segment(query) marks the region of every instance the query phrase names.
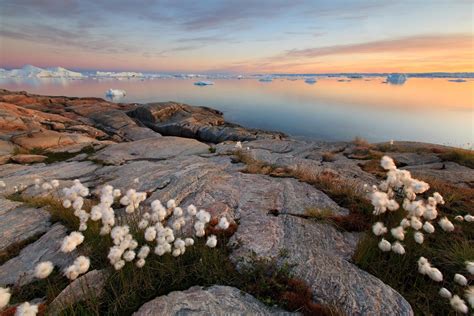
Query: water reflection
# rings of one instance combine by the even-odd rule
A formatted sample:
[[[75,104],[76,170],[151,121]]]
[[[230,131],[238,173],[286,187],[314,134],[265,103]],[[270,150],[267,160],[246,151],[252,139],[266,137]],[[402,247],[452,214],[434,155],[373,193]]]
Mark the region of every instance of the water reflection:
[[[36,94],[104,97],[104,92],[111,88],[127,90],[127,95],[121,99],[111,98],[113,102],[150,102],[171,100],[198,105],[214,107],[224,112],[227,119],[247,126],[282,131],[293,135],[332,140],[349,140],[356,136],[364,137],[371,141],[404,140],[422,141],[455,145],[473,143],[474,126],[474,80],[461,83],[450,82],[446,79],[410,78],[402,85],[382,84],[386,78],[378,77],[359,79],[349,79],[340,77],[318,78],[316,84],[308,84],[303,77],[290,80],[275,78],[266,82],[260,82],[256,79],[232,79],[214,80],[215,85],[208,89],[201,89],[193,84],[194,80],[176,79],[134,80],[96,79],[74,80],[53,78],[49,79],[28,78],[24,80],[12,80],[0,79],[0,87],[11,90],[25,90]]]

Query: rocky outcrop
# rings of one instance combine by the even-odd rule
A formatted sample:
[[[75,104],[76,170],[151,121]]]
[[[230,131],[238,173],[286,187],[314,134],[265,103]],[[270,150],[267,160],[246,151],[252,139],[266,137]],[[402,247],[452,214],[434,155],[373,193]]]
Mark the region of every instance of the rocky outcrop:
[[[209,153],[209,146],[193,139],[180,138],[176,137],[155,137],[126,143],[122,143],[109,146],[96,154],[91,158],[107,164],[121,164],[127,161],[136,160],[163,160],[175,157]]]
[[[127,114],[141,122],[148,127],[163,135],[177,136],[198,139],[206,142],[217,143],[228,140],[238,141],[249,140],[253,140],[262,138],[279,139],[283,138],[284,134],[276,132],[268,132],[260,130],[244,128],[238,125],[226,122],[223,117],[223,113],[213,109],[205,107],[194,107],[189,105],[173,102],[164,102],[160,103],[151,103],[136,108]]]
[[[48,158],[48,157],[43,155],[23,154],[19,154],[11,157],[11,160],[17,163],[24,164],[35,163],[42,162]]]
[[[280,309],[266,306],[250,295],[232,287],[224,286],[213,286],[207,289],[196,286],[184,291],[178,291],[172,292],[167,295],[158,297],[142,306],[133,316],[171,315],[296,315],[298,314],[286,312]]]
[[[78,303],[87,299],[98,299],[103,293],[105,282],[108,276],[108,272],[105,270],[92,270],[70,283],[48,306],[48,315],[58,315],[66,308],[76,303]]]
[[[71,264],[77,255],[76,251],[67,254],[60,251],[61,241],[66,235],[66,228],[59,224],[54,224],[49,231],[42,236],[36,241],[23,248],[19,255],[9,260],[0,267],[0,286],[4,286],[13,284],[20,285],[24,285],[34,280],[34,269],[37,264],[44,261],[50,261],[54,264],[56,268],[61,270]]]
[[[11,203],[0,198],[0,205],[2,206],[2,210],[0,210],[0,230],[1,234],[0,243],[0,254],[8,248],[16,244],[20,244],[34,237],[47,231],[50,225],[50,216],[48,212],[42,209],[38,209],[15,203]]]

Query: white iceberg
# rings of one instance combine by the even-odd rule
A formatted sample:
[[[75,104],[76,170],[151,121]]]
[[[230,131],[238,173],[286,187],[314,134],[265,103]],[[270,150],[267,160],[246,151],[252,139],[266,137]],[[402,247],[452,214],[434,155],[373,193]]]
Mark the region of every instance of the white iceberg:
[[[215,85],[214,84],[214,82],[210,81],[197,81],[199,82],[194,82],[194,85],[201,86]]]
[[[457,79],[452,79],[447,81],[452,82],[459,82],[457,83],[462,82],[466,82],[466,80],[461,78]]]
[[[145,76],[143,73],[139,72],[112,72],[96,71],[96,76],[98,77],[117,78],[140,78]]]
[[[126,95],[126,91],[121,89],[110,89],[105,92],[105,94],[106,96],[112,98],[120,97],[124,97]]]
[[[396,73],[392,73],[387,76],[387,80],[386,78],[387,83],[399,85],[403,84],[406,82],[407,78],[405,74]]]
[[[0,72],[1,77],[18,78],[83,78],[84,76],[82,73],[76,72],[60,67],[53,67],[44,69],[31,65],[26,65],[20,69],[4,70]]]
[[[312,78],[307,78],[305,81],[305,83],[310,84],[315,84],[317,82],[315,78],[311,77]]]
[[[265,76],[267,77],[263,77],[258,80],[261,82],[271,82],[273,81],[273,77],[269,76]]]

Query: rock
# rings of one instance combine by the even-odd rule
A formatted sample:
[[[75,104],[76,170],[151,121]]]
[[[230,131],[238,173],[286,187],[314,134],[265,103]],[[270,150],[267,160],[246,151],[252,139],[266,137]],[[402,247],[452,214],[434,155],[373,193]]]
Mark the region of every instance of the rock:
[[[12,142],[24,148],[29,150],[37,148],[45,149],[47,148],[58,147],[75,144],[83,143],[90,144],[95,142],[95,139],[80,134],[62,133],[50,130],[41,130],[43,131],[33,132],[29,133],[12,137]]]
[[[358,238],[355,234],[338,232],[335,228],[329,225],[315,223],[295,216],[283,215],[276,217],[249,210],[242,214],[239,227],[231,241],[236,243],[240,246],[233,252],[231,258],[237,262],[241,260],[246,263],[254,252],[258,258],[277,258],[283,248],[287,253],[287,262],[297,264],[292,270],[295,276],[306,281],[313,291],[313,297],[316,302],[337,306],[343,310],[349,315],[413,315],[413,311],[408,303],[401,295],[378,279],[355,266],[349,261],[356,247]]]
[[[12,154],[14,150],[14,146],[11,142],[3,140],[0,139],[0,156],[8,155]]]
[[[454,162],[445,161],[447,162],[430,163],[419,165],[415,165],[409,166],[402,168],[408,170],[412,173],[414,177],[422,177],[427,179],[432,178],[442,181],[448,182],[461,187],[467,187],[474,188],[474,169],[464,166],[458,164]]]
[[[122,111],[116,110],[108,110],[110,111],[99,112],[95,113],[90,116],[94,121],[99,128],[110,134],[115,134],[127,141],[131,141],[155,137],[160,137],[161,135],[148,128],[138,126],[136,122],[126,114]]]
[[[26,164],[33,163],[42,162],[48,158],[48,157],[43,155],[25,154],[19,154],[11,157],[11,160],[18,163],[22,164]]]
[[[384,154],[394,159],[397,163],[399,167],[421,165],[441,162],[441,160],[436,154],[432,153],[408,153],[410,152],[404,153],[388,152]]]
[[[0,267],[0,286],[4,286],[14,284],[24,285],[34,281],[34,269],[37,264],[43,261],[50,261],[55,265],[55,269],[63,269],[72,263],[77,255],[76,251],[67,254],[60,251],[61,241],[67,234],[66,228],[60,224],[54,224],[49,231],[42,236],[36,241],[22,249],[19,255],[9,260]]]
[[[294,315],[281,309],[269,307],[260,302],[254,297],[235,288],[227,286],[221,286],[215,285],[207,289],[196,286],[184,291],[178,291],[172,292],[167,295],[158,297],[142,306],[133,316],[171,315]]]
[[[193,138],[207,142],[217,143],[228,140],[254,140],[260,138],[266,138],[279,139],[284,137],[284,133],[270,132],[254,129],[247,129],[235,124],[225,122],[222,112],[206,107],[195,107],[184,104],[173,102],[163,102],[161,103],[152,103],[140,106],[128,113],[132,117],[143,123],[146,126],[163,135]]]
[[[74,125],[72,126],[68,126],[67,129],[68,131],[84,133],[89,135],[91,137],[96,139],[103,138],[104,138],[108,135],[102,131],[91,126],[85,125]]]
[[[134,160],[163,160],[179,156],[194,155],[208,153],[209,146],[198,141],[190,139],[175,137],[156,137],[125,143],[121,143],[109,146],[95,154],[92,158],[108,164],[121,164],[127,161]]]
[[[103,293],[105,282],[108,276],[107,270],[93,270],[88,272],[72,282],[64,289],[61,292],[48,306],[48,315],[58,315],[67,307],[90,298],[99,298]]]
[[[15,208],[11,208],[13,204],[4,202],[2,205],[3,207],[6,203],[9,208],[7,211],[4,210],[0,212],[0,233],[2,237],[0,240],[0,252],[4,251],[15,244],[21,244],[29,239],[47,231],[50,225],[50,216],[48,212],[42,209],[33,208],[21,205]]]

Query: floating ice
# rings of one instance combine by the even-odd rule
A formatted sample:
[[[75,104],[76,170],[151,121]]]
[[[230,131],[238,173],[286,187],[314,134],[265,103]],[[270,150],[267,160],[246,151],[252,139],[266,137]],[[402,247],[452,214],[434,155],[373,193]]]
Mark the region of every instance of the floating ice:
[[[215,85],[214,84],[214,82],[210,81],[197,81],[199,82],[195,82],[194,85],[201,86]]]
[[[316,83],[316,79],[311,77],[312,78],[307,78],[305,81],[305,83],[310,84],[314,84]]]
[[[400,85],[406,83],[404,82],[408,79],[407,78],[405,74],[394,73],[388,75],[386,81],[387,79],[387,83]]]
[[[20,69],[4,70],[0,72],[1,77],[14,78],[82,78],[85,76],[78,72],[71,71],[67,69],[60,67],[54,67],[45,69],[37,67],[30,65],[26,65]]]
[[[464,79],[458,78],[460,79],[455,79],[449,80],[447,81],[454,82],[466,82],[466,80]]]
[[[273,80],[274,79],[270,76],[265,77],[261,78],[258,80],[261,82],[272,82]]]
[[[105,92],[105,94],[106,96],[111,98],[124,97],[126,95],[126,91],[125,90],[117,89],[110,89]]]

